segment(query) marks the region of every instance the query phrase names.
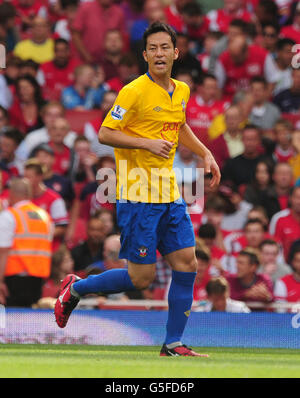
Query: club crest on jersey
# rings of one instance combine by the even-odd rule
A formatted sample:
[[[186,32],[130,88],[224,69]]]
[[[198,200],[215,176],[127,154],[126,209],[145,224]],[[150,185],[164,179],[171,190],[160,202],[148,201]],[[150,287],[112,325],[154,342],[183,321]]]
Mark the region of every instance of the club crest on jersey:
[[[184,98],[181,103],[183,112],[184,112],[186,108],[186,104],[184,100]]]
[[[142,257],[146,257],[147,255],[148,248],[144,246],[142,246],[138,249],[139,253],[139,256]]]
[[[112,111],[111,114],[113,119],[116,120],[122,120],[124,115],[127,111],[127,110],[118,105],[116,105]]]

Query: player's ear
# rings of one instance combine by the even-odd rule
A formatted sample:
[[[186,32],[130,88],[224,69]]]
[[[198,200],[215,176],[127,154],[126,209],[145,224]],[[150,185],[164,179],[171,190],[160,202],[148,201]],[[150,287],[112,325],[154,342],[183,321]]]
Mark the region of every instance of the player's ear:
[[[178,48],[175,48],[174,55],[174,60],[177,60],[179,55],[179,51]]]
[[[143,55],[145,62],[149,63],[148,62],[148,60],[146,51],[144,49],[143,54]]]

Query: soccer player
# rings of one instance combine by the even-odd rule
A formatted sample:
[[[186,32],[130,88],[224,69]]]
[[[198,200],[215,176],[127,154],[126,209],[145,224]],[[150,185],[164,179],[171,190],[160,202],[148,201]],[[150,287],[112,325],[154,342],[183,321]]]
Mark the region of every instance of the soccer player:
[[[160,352],[160,356],[202,356],[180,342],[190,313],[193,299],[193,286],[196,273],[195,240],[192,224],[186,209],[186,204],[180,197],[172,165],[178,141],[203,159],[205,172],[212,174],[211,187],[220,183],[220,171],[211,153],[195,136],[185,121],[185,111],[189,96],[189,87],[184,83],[170,78],[173,62],[177,59],[176,36],[173,30],[167,24],[155,22],[144,33],[144,58],[148,65],[148,72],[124,87],[120,92],[111,111],[107,115],[99,131],[99,139],[101,143],[115,147],[115,153],[117,168],[117,214],[118,224],[121,230],[121,244],[120,257],[128,260],[128,269],[115,269],[80,280],[74,275],[69,275],[63,280],[60,294],[55,307],[56,321],[61,328],[65,326],[72,311],[76,306],[82,296],[92,293],[114,293],[147,288],[155,277],[156,261],[157,248],[172,268],[172,280],[168,295],[169,309],[165,341]]]

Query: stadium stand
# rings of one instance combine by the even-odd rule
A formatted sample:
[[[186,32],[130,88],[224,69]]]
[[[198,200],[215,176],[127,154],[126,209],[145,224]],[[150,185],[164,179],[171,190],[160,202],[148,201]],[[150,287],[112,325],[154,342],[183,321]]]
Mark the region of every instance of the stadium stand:
[[[300,240],[300,55],[294,44],[300,44],[300,6],[297,0],[288,1],[283,14],[281,0],[266,2],[262,0],[211,1],[203,0],[147,0],[138,2],[126,0],[30,0],[0,0],[0,43],[6,47],[6,68],[0,70],[0,217],[10,204],[10,184],[16,176],[29,178],[34,195],[33,202],[47,211],[55,225],[50,278],[44,277],[39,299],[50,298],[46,306],[51,306],[58,295],[60,280],[70,271],[84,276],[118,266],[118,245],[112,246],[112,238],[118,239],[114,197],[114,179],[109,177],[108,195],[105,202],[102,188],[107,181],[100,173],[105,169],[116,170],[112,150],[97,142],[97,131],[120,89],[147,70],[141,54],[143,32],[155,19],[169,23],[178,33],[181,55],[174,65],[173,76],[186,81],[192,91],[186,110],[187,120],[199,139],[209,146],[221,168],[223,179],[219,189],[211,192],[208,178],[204,178],[204,198],[189,198],[199,176],[195,170],[203,164],[181,148],[177,152],[176,161],[181,170],[192,168],[183,181],[182,195],[186,199],[197,239],[198,272],[194,292],[194,310],[213,309],[206,290],[206,284],[217,279],[229,307],[243,311],[294,311],[300,304],[300,268],[299,251],[294,243]],[[157,263],[157,277],[152,286],[137,296],[126,295],[81,300],[80,308],[134,309],[165,309],[171,271],[160,256]],[[14,279],[7,280],[0,271],[0,304],[11,305],[10,290],[15,292]]]

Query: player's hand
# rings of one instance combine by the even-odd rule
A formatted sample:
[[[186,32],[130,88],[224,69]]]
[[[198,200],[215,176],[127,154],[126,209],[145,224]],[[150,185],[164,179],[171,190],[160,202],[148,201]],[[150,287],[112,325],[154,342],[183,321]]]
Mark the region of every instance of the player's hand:
[[[220,170],[214,158],[211,153],[206,154],[203,159],[204,161],[204,170],[205,174],[209,174],[210,173],[212,174],[212,178],[210,184],[210,188],[214,188],[218,186],[220,182],[221,176]]]
[[[149,140],[149,144],[147,149],[152,153],[156,155],[160,156],[167,159],[169,158],[169,153],[171,150],[174,144],[174,143],[164,140],[157,139],[155,140]]]

